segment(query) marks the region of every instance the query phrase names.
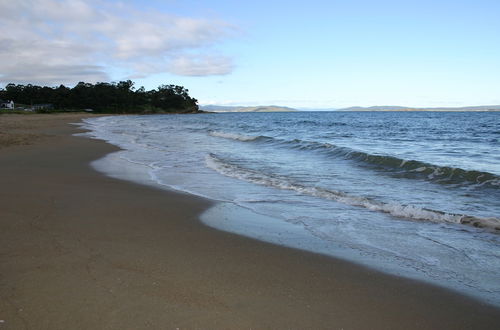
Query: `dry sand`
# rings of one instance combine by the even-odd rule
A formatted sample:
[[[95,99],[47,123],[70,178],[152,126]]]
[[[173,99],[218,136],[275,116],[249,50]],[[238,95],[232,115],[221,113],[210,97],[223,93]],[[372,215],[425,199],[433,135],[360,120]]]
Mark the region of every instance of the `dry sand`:
[[[198,221],[198,214],[210,206],[210,202],[193,196],[159,190],[109,178],[92,170],[89,162],[117,149],[101,141],[70,136],[78,130],[67,123],[78,121],[83,115],[0,115],[0,329],[339,329],[500,329],[500,310],[440,288],[384,274],[340,260],[264,243],[208,228]]]

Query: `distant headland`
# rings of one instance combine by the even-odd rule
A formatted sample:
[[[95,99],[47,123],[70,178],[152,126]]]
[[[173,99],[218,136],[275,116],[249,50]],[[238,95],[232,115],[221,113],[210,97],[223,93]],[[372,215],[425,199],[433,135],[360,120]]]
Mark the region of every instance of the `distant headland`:
[[[199,110],[196,99],[190,96],[187,89],[181,86],[171,84],[167,85],[161,85],[155,89],[147,91],[144,87],[136,88],[131,80],[117,82],[101,82],[94,84],[82,82],[71,88],[61,85],[57,87],[40,86],[29,84],[25,85],[19,84],[7,84],[4,88],[0,88],[0,113],[9,113],[18,112],[23,113],[36,112],[40,113],[86,111],[86,112],[134,114],[173,113],[197,113]]]
[[[353,112],[360,111],[371,112],[375,111],[386,112],[399,112],[397,111],[405,112],[414,111],[461,112],[500,111],[500,105],[471,106],[463,107],[423,107],[419,108],[417,107],[395,106],[376,106],[364,107],[356,106],[344,108],[301,108],[297,109],[289,107],[272,105],[270,106],[232,106],[210,105],[203,105],[199,108],[204,112],[225,112],[223,113],[232,112],[286,112],[309,111],[326,111]]]

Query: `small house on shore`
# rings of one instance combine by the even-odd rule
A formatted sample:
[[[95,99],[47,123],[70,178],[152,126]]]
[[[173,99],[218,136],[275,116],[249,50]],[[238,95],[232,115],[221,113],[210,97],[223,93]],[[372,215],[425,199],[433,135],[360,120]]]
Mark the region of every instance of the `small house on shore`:
[[[8,101],[5,101],[0,99],[0,109],[14,109],[14,102],[12,100]]]

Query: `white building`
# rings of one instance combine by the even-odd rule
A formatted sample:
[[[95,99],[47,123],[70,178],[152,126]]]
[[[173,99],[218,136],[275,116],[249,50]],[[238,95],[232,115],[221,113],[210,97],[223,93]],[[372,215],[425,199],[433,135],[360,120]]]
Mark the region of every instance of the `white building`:
[[[0,108],[9,109],[14,109],[14,102],[12,100],[8,101],[6,101],[0,100]]]

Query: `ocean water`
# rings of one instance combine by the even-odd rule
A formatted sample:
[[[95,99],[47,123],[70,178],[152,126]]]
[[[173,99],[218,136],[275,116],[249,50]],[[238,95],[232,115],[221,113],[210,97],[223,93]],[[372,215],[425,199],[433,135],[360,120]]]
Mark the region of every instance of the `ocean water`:
[[[124,149],[92,163],[95,168],[111,176],[203,196],[219,202],[202,216],[201,220],[209,226],[273,243],[343,258],[396,275],[418,279],[450,288],[500,306],[500,113],[416,112],[298,112],[294,113],[241,113],[102,117],[85,120],[84,127],[91,130],[87,135],[107,141]]]

